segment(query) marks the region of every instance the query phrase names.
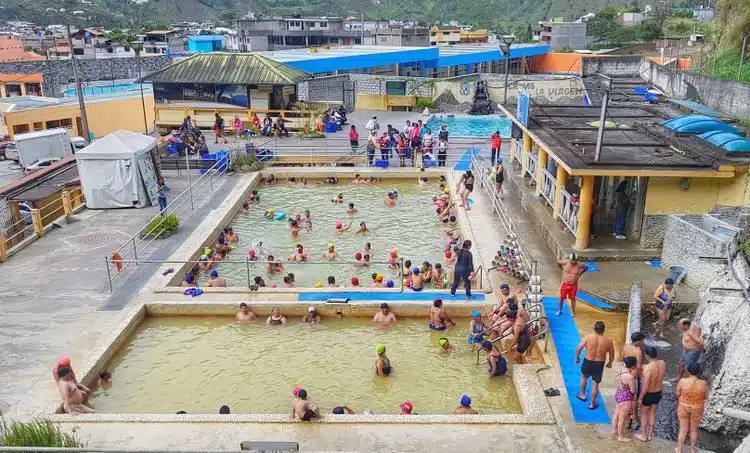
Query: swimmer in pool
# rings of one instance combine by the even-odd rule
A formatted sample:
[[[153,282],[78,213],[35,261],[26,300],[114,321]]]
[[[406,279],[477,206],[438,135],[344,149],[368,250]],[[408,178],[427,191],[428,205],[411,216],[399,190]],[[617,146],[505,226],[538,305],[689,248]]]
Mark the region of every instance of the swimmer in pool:
[[[290,220],[290,232],[291,230],[292,237],[298,237],[300,232],[302,228],[298,222],[297,220]]]
[[[376,376],[386,377],[390,375],[392,371],[392,367],[389,359],[386,355],[386,347],[379,343],[376,347],[377,358],[375,364],[375,372]]]
[[[258,259],[256,250],[253,248],[251,248],[248,253],[248,260],[251,261],[257,261],[257,259]]]
[[[336,204],[343,204],[344,202],[344,197],[343,193],[339,193],[337,197],[334,199],[332,199],[332,202]]]
[[[213,263],[208,260],[208,256],[204,254],[199,257],[199,268],[204,271],[208,271],[213,267]]]
[[[484,337],[485,325],[483,321],[481,311],[479,310],[474,310],[472,313],[472,318],[469,325],[467,338],[469,344],[474,346],[476,348],[484,341]]]
[[[240,309],[236,315],[236,322],[247,322],[252,321],[256,319],[256,315],[250,310],[247,304],[243,302],[244,303],[240,303]]]
[[[414,267],[412,270],[411,281],[411,289],[417,292],[422,291],[424,287],[424,281],[422,275],[420,275],[420,271],[418,267]]]
[[[433,305],[429,311],[429,328],[432,330],[444,330],[448,328],[448,325],[455,326],[455,322],[448,316],[443,304],[443,300],[438,298],[433,301]]]
[[[354,255],[355,263],[354,261],[354,266],[357,267],[361,267],[363,264],[362,260],[363,258],[363,254],[360,252],[356,252]]]
[[[338,221],[337,221],[335,225],[335,232],[338,233],[343,233],[349,230],[352,224],[352,222],[350,222],[345,228],[342,222]]]
[[[282,263],[278,262],[275,261],[273,255],[268,255],[267,260],[267,273],[270,274],[281,272],[283,272],[284,268]]]
[[[426,185],[428,183],[428,179],[425,177],[422,177],[418,178],[418,184],[421,185]]]
[[[455,264],[456,262],[456,255],[450,250],[446,250],[445,255],[445,260],[446,266],[451,266]]]
[[[481,344],[482,349],[487,353],[488,372],[490,377],[506,375],[507,370],[507,361],[502,355],[500,351],[496,349],[490,341],[485,340]]]
[[[283,287],[287,288],[291,288],[295,287],[288,275],[283,277]]]
[[[441,264],[436,262],[432,271],[432,279],[433,287],[437,289],[445,289],[447,285],[446,282],[446,277]]]
[[[367,227],[366,223],[364,222],[360,222],[358,231],[354,234],[365,234],[370,232],[370,231]]]
[[[297,244],[297,245],[293,253],[288,259],[288,261],[291,261],[304,262],[308,260],[308,256],[307,252],[304,251],[304,247],[300,244]]]
[[[396,315],[390,311],[389,305],[386,303],[381,303],[380,307],[380,311],[375,314],[372,320],[375,323],[381,325],[387,325],[395,323],[397,320]]]
[[[372,256],[374,255],[374,252],[372,246],[370,242],[366,242],[364,248],[363,253]]]
[[[270,185],[276,184],[276,179],[274,175],[272,173],[265,178],[265,184]]]
[[[360,174],[356,174],[354,178],[351,183],[352,184],[358,185],[359,184],[367,184],[366,179],[363,179]]]
[[[370,258],[371,258],[369,254],[364,254],[362,264],[363,267],[369,267],[371,264]]]
[[[240,212],[245,215],[249,214],[250,213],[249,204],[248,202],[243,202]]]
[[[306,231],[311,231],[312,229],[312,219],[311,214],[309,209],[304,210],[304,219],[303,217],[304,227],[308,230]]]
[[[393,269],[397,270],[399,266],[398,265],[398,260],[399,256],[398,253],[398,249],[393,249],[389,254],[388,264],[391,269]]]
[[[272,314],[266,318],[266,324],[271,325],[283,325],[287,323],[286,317],[280,314],[280,311],[278,307],[274,307],[272,310]]]
[[[225,240],[231,243],[236,243],[240,240],[239,239],[238,235],[235,233],[231,227],[226,227],[224,230],[225,236]]]
[[[258,288],[262,287],[266,287],[266,284],[263,278],[259,276],[256,276],[254,279],[254,283]]]
[[[260,201],[259,199],[258,192],[258,191],[254,189],[254,190],[251,191],[247,198],[248,202],[252,203],[256,203]]]
[[[438,342],[439,345],[438,352],[446,353],[453,352],[456,350],[455,346],[451,344],[449,340],[445,337],[441,337]]]
[[[316,309],[313,305],[308,308],[308,314],[303,317],[302,322],[303,323],[311,325],[318,324],[320,323],[320,317],[317,313]]]
[[[384,280],[384,276],[382,274],[374,273],[370,276],[372,277],[372,282],[371,287],[376,288],[381,288],[385,287],[383,280]]]
[[[329,260],[335,260],[337,256],[337,252],[335,251],[335,247],[333,243],[328,243],[327,248],[324,254],[323,253],[323,258]]]
[[[347,214],[352,215],[358,212],[358,210],[353,202],[350,202],[348,205]]]
[[[431,282],[433,277],[433,270],[432,266],[429,262],[425,261],[422,265],[420,271],[422,275],[424,282]]]
[[[404,263],[402,271],[402,275],[405,279],[409,279],[411,276],[411,266],[412,264],[410,260],[405,260]]]
[[[391,191],[389,191],[386,198],[384,202],[386,207],[395,208],[396,206],[396,195]]]

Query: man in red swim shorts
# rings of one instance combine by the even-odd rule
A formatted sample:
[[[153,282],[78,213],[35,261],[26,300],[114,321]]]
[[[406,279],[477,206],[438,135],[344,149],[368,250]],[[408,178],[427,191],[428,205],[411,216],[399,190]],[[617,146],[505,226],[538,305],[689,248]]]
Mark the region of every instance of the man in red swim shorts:
[[[560,299],[556,316],[560,316],[562,312],[562,307],[565,299],[569,299],[572,317],[575,317],[575,311],[576,295],[578,288],[578,283],[580,276],[588,270],[586,266],[579,261],[576,253],[572,253],[564,260],[558,260],[558,265],[562,266],[562,281],[560,289]]]

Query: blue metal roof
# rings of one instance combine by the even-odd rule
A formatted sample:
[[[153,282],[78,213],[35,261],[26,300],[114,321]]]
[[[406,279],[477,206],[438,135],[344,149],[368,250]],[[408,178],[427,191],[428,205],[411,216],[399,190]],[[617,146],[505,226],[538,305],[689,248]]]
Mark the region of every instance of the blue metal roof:
[[[699,135],[699,137],[711,143],[716,146],[726,150],[729,152],[750,152],[750,140],[738,134],[729,132],[719,131],[712,131]]]
[[[683,115],[663,122],[661,125],[678,133],[689,134],[700,134],[712,131],[737,132],[735,127],[713,117],[705,115]]]
[[[186,38],[190,41],[198,42],[213,41],[223,41],[224,39],[224,35],[192,35],[194,36],[189,36]]]
[[[458,47],[439,47],[440,53],[437,67],[440,68],[462,65],[481,63],[493,61],[505,60],[509,58],[504,56],[499,48],[477,47]],[[516,47],[511,47],[511,54],[510,58],[520,58],[546,54],[550,52],[550,46],[546,45],[521,45]]]
[[[733,119],[732,116],[709,107],[694,101],[670,98],[667,100],[672,103],[688,109],[693,112],[697,114],[713,117],[721,119]]]

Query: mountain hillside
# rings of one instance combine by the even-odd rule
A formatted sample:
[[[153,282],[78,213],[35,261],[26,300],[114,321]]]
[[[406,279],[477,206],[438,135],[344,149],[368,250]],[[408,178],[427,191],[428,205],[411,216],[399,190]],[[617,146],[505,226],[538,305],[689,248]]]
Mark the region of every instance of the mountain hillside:
[[[0,0],[0,20],[20,19],[49,24],[70,23],[74,25],[96,25],[125,27],[149,22],[166,24],[184,20],[197,21],[208,19],[229,19],[243,16],[250,11],[256,14],[290,14],[296,12],[308,15],[347,16],[361,17],[363,13],[367,19],[393,19],[412,20],[427,24],[455,20],[472,25],[497,29],[508,28],[514,23],[527,24],[553,17],[577,18],[588,12],[597,12],[602,5],[617,3],[633,3],[626,0],[437,0],[258,0],[251,2],[240,0],[33,0]]]

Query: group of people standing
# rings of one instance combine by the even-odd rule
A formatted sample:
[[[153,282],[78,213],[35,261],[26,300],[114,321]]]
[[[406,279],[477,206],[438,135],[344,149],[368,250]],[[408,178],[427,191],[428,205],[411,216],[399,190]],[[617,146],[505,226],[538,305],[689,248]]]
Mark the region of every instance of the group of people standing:
[[[410,165],[421,165],[425,161],[436,161],[438,167],[446,167],[449,131],[446,124],[442,124],[436,138],[430,128],[425,126],[422,120],[413,121],[407,120],[401,132],[388,123],[386,130],[381,133],[377,117],[373,116],[366,124],[365,128],[369,133],[367,141],[366,152],[369,165],[373,165],[378,149],[382,160],[389,160],[393,157],[399,157],[401,167],[407,166],[406,162],[411,160]],[[356,152],[359,147],[359,133],[355,125],[351,125],[349,133],[349,138],[352,151]]]

